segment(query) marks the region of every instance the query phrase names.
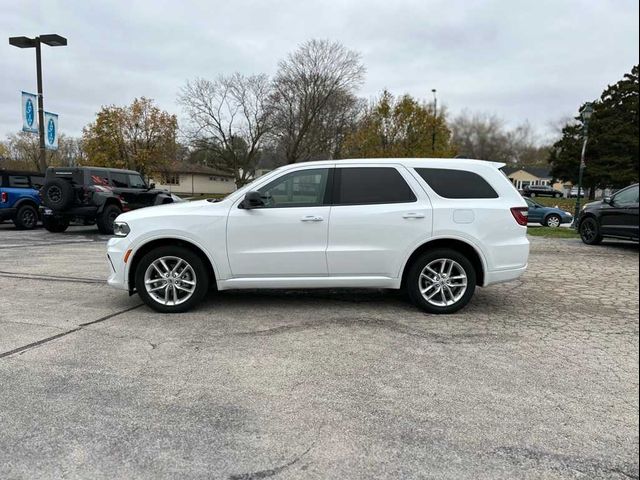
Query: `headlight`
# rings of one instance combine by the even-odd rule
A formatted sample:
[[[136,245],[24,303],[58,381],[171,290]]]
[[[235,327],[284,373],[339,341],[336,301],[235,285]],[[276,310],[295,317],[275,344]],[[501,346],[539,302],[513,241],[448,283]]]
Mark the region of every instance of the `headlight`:
[[[569,216],[572,216],[572,213],[567,211],[564,212],[564,213]]]
[[[130,232],[130,228],[127,223],[123,222],[119,222],[118,221],[114,222],[114,235],[121,237],[126,237]]]

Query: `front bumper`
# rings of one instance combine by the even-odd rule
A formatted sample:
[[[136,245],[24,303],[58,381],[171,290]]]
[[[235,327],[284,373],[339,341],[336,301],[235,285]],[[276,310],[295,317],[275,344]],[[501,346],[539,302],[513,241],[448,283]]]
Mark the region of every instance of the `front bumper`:
[[[128,272],[127,264],[124,261],[126,253],[130,247],[130,241],[125,237],[113,237],[108,241],[107,248],[107,259],[109,264],[110,274],[107,281],[108,285],[114,288],[129,291]]]

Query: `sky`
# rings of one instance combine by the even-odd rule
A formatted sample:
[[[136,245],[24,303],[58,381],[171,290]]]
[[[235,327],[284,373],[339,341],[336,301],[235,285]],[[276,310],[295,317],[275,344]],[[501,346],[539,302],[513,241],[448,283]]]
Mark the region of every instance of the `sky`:
[[[390,0],[312,1],[298,0],[246,1],[194,0],[174,1],[0,0],[0,75],[0,138],[21,129],[20,91],[36,92],[35,51],[9,46],[7,37],[56,33],[68,38],[68,47],[43,47],[44,92],[45,110],[60,114],[59,131],[78,136],[103,105],[126,105],[139,96],[152,97],[161,108],[182,117],[176,98],[179,90],[189,78],[212,78],[233,72],[274,74],[279,60],[310,38],[335,40],[360,53],[368,74],[359,95],[374,100],[383,89],[431,100],[433,88],[437,89],[438,101],[454,116],[464,111],[495,114],[512,127],[528,120],[543,140],[553,135],[553,126],[575,114],[581,102],[597,98],[606,86],[616,82],[639,61],[639,2],[635,0],[426,0],[420,1]]]

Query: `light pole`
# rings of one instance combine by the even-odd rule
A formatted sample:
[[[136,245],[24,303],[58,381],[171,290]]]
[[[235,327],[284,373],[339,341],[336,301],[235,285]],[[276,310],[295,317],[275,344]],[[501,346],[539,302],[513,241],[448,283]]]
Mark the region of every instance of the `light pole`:
[[[580,213],[582,186],[583,174],[586,166],[585,159],[586,148],[588,140],[588,133],[589,121],[593,113],[593,108],[591,103],[586,103],[581,112],[581,116],[583,124],[583,141],[579,171],[578,184],[578,189],[573,224],[574,228],[577,228],[578,217]]]
[[[23,36],[9,38],[9,44],[19,48],[35,48],[36,52],[37,85],[38,107],[39,141],[40,150],[39,153],[39,167],[42,172],[46,171],[46,155],[45,144],[44,121],[43,90],[41,55],[41,44],[43,43],[53,47],[58,46],[67,46],[67,39],[57,34],[44,34],[34,38],[30,38]]]
[[[431,90],[433,95],[434,101],[434,120],[432,136],[432,152],[435,152],[436,146],[436,141],[437,119],[437,91],[435,88]]]

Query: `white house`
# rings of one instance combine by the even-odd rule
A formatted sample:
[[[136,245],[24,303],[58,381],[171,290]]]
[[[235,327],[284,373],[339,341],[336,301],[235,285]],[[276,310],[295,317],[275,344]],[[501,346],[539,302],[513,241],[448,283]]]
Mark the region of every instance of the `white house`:
[[[149,181],[156,184],[156,188],[160,188],[168,190],[173,193],[186,196],[201,195],[219,195],[231,193],[236,190],[236,187],[233,175],[203,165],[186,163],[179,163],[164,171],[151,174]]]

